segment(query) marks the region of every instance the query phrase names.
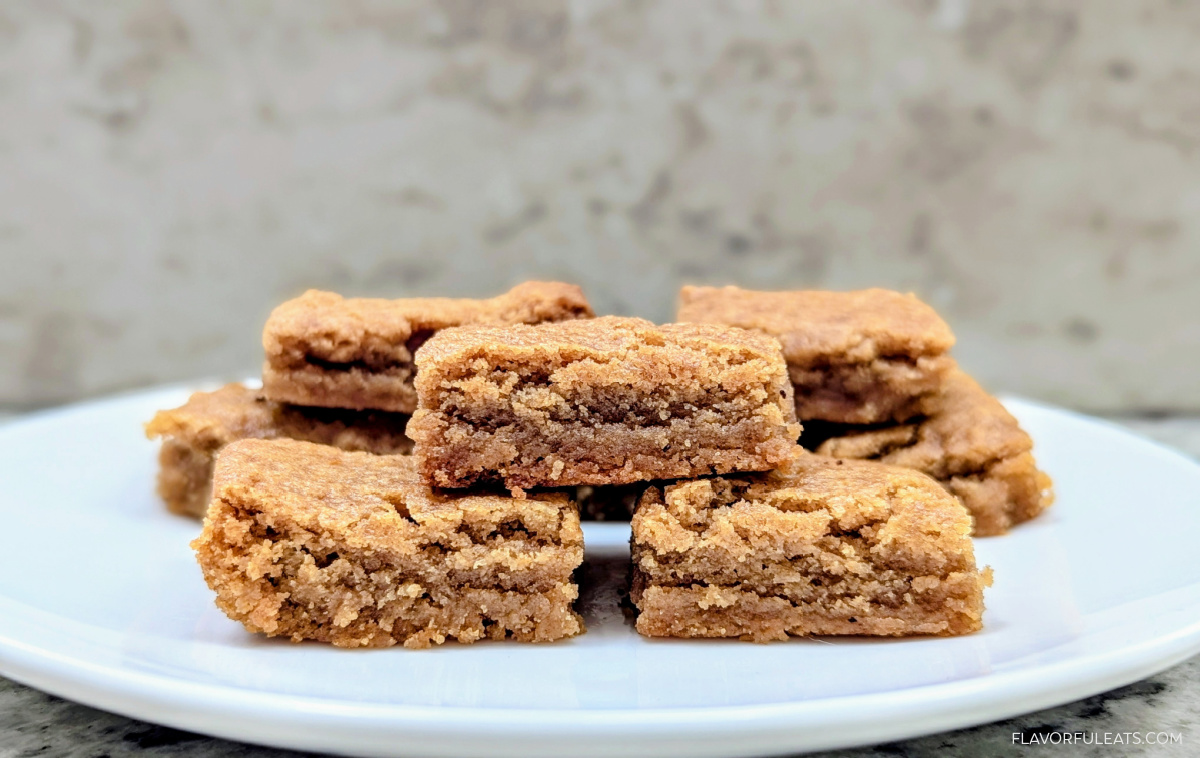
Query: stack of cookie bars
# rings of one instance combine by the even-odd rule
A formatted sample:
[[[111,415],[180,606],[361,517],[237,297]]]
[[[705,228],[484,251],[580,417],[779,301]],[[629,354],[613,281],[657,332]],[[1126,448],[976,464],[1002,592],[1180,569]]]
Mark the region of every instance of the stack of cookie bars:
[[[491,300],[364,300],[312,292],[278,307],[263,330],[266,360],[261,391],[233,384],[155,416],[146,433],[163,439],[159,489],[171,511],[206,518],[193,547],[220,609],[252,631],[349,647],[469,642],[484,638],[550,641],[582,633],[574,573],[584,559],[580,506],[588,517],[631,519],[631,594],[640,634],[664,637],[734,637],[763,641],[806,635],[957,635],[979,630],[990,571],[976,567],[971,537],[1000,534],[1050,505],[1049,479],[1034,464],[1031,441],[1002,406],[959,369],[948,353],[954,336],[933,310],[910,295],[887,291],[762,293],[731,288],[683,288],[677,322],[661,326],[636,318],[595,317],[578,287],[531,281]]]

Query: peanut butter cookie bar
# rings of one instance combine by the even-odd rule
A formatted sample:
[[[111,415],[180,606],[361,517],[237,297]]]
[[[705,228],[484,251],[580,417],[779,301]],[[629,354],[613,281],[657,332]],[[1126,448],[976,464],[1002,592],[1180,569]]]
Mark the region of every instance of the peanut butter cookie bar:
[[[408,415],[377,412],[363,412],[290,406],[265,400],[259,391],[237,384],[229,384],[214,392],[196,392],[182,407],[158,412],[146,426],[147,437],[163,439],[159,457],[158,492],[173,513],[201,518],[209,505],[214,460],[218,450],[239,439],[254,438],[269,439],[288,438],[330,445],[347,450],[386,454],[408,454],[413,443],[403,434]]]
[[[973,516],[975,537],[1004,534],[1013,525],[1032,519],[1053,503],[1050,478],[1038,469],[1032,452],[1033,442],[1003,405],[960,369],[953,370],[940,392],[924,400],[924,415],[911,423],[866,429],[834,425],[814,431],[814,442],[825,437],[816,447],[816,453],[841,458],[870,459],[919,470],[937,479],[944,487],[959,498]]]
[[[983,588],[990,583],[990,570],[977,570],[970,536],[970,517],[960,503],[931,479],[918,472],[868,461],[842,461],[805,454],[783,468],[767,473],[693,480],[647,489],[632,520],[633,600],[639,611],[636,626],[640,634],[657,637],[736,637],[761,642],[784,639],[791,635],[962,635],[982,628]]]
[[[844,423],[867,424],[906,420],[919,413],[919,398],[938,389],[954,362],[946,353],[955,341],[947,324],[929,307],[914,296],[881,289],[846,292],[811,291],[757,292],[731,287],[685,287],[681,289],[678,316],[679,321],[721,323],[765,332],[780,339],[795,391],[796,414],[800,421],[819,420]]]
[[[334,293],[311,291],[274,309],[264,329],[263,341],[266,357],[263,373],[264,393],[271,400],[302,405],[412,413],[417,404],[413,383],[413,354],[422,343],[441,328],[471,323],[536,323],[591,317],[592,310],[578,287],[562,283],[526,282],[495,298],[484,300],[433,298],[391,300],[381,299],[346,299]]]
[[[451,638],[463,643],[484,639],[544,642],[580,634],[584,628],[572,605],[579,591],[571,576],[583,560],[582,534],[575,505],[561,493],[518,499],[502,495],[473,493],[439,494],[425,486],[408,456],[378,456],[289,440],[243,440],[227,446],[217,458],[213,500],[201,535],[191,544],[219,608],[250,631],[297,640],[313,639],[344,647],[428,647]]]
[[[419,407],[407,428],[421,472],[436,486],[459,487],[496,480],[511,489],[630,483],[638,481],[774,468],[796,454],[800,426],[795,423],[791,389],[777,340],[756,332],[709,324],[654,325],[641,319],[608,317],[534,326],[477,325],[444,330],[426,342],[417,354]]]

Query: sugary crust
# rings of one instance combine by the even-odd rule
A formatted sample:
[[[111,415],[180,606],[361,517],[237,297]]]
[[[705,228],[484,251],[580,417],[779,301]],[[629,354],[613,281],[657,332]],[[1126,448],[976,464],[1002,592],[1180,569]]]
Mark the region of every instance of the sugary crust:
[[[866,461],[841,461],[807,454],[770,473],[695,480],[648,488],[632,520],[633,599],[639,610],[637,631],[650,636],[737,636],[762,641],[806,634],[951,635],[970,633],[982,627],[983,589],[990,581],[990,572],[977,570],[970,536],[970,518],[961,504],[934,481],[914,471]]]
[[[1053,502],[1050,478],[1038,469],[1032,455],[1033,441],[1004,406],[967,374],[955,368],[940,392],[925,399],[921,407],[922,416],[913,423],[864,430],[837,426],[820,431],[830,437],[815,448],[818,454],[841,458],[871,459],[919,470],[935,478],[963,501],[975,520],[975,536],[991,536],[1005,533],[1010,527],[1037,516]]]
[[[578,286],[552,282],[526,282],[495,298],[481,300],[438,298],[420,298],[395,300],[360,298],[347,299],[333,293],[312,291],[279,306],[271,314],[264,329],[263,342],[266,358],[263,374],[264,392],[273,400],[303,405],[411,413],[416,408],[416,395],[412,385],[414,351],[435,332],[448,327],[472,323],[535,323],[592,317],[592,311]]]
[[[451,374],[445,367],[458,364],[462,373],[471,372],[468,362],[481,358],[493,358],[506,364],[547,365],[570,369],[582,378],[595,374],[595,367],[582,365],[587,362],[640,379],[639,371],[659,370],[664,348],[670,357],[691,358],[681,369],[691,378],[699,371],[714,371],[718,361],[729,367],[762,360],[768,361],[782,376],[785,372],[783,362],[774,358],[780,352],[778,340],[759,332],[712,323],[678,323],[657,325],[640,318],[606,316],[593,319],[531,325],[478,324],[447,330],[423,345],[417,359],[418,367],[437,367]],[[422,377],[417,380],[418,391],[431,392],[440,380],[435,377]]]
[[[452,638],[466,643],[485,637],[545,641],[581,633],[582,626],[571,605],[578,594],[571,575],[582,561],[582,535],[576,508],[564,493],[551,493],[519,500],[503,495],[478,493],[454,496],[432,491],[421,482],[410,457],[344,452],[332,447],[292,441],[244,440],[230,444],[219,455],[214,478],[214,495],[201,536],[191,544],[219,607],[250,630],[293,639],[315,639],[347,647],[393,645],[423,647]]]
[[[721,323],[760,331],[779,339],[795,389],[796,413],[800,421],[821,420],[845,423],[876,423],[892,420],[904,420],[915,415],[920,397],[937,389],[954,362],[945,354],[954,343],[953,333],[935,311],[912,295],[880,289],[845,292],[811,291],[759,292],[730,287],[685,287],[681,289],[678,316],[680,321]]]
[[[462,487],[481,481],[501,481],[509,488],[615,484],[743,470],[766,470],[794,456],[800,428],[795,422],[790,386],[777,342],[767,335],[718,325],[680,324],[657,326],[640,319],[605,317],[591,320],[529,326],[474,325],[443,330],[417,351],[419,407],[406,432],[415,440],[414,454],[424,475],[437,486]]]
[[[214,501],[224,501],[246,511],[267,515],[276,528],[330,533],[343,547],[428,565],[440,575],[450,570],[474,572],[496,566],[496,579],[522,589],[525,582],[542,582],[545,578],[525,573],[553,569],[548,576],[555,581],[566,581],[578,564],[570,562],[582,548],[582,534],[574,505],[564,493],[541,493],[521,499],[493,493],[448,493],[430,489],[418,474],[412,457],[345,452],[332,447],[287,440],[243,440],[227,446],[220,454],[214,476]],[[447,555],[422,555],[423,550],[436,543]],[[568,560],[545,565],[548,558],[561,556]],[[479,555],[464,561],[468,551]],[[557,548],[545,552],[534,548]]]
[[[229,384],[215,391],[194,393],[182,407],[158,412],[145,427],[147,437],[163,439],[159,460],[158,491],[170,511],[202,519],[210,500],[212,469],[217,452],[226,445],[239,439],[294,439],[334,446],[345,450],[387,454],[408,454],[413,444],[403,433],[409,417],[405,415],[376,412],[360,412],[289,406],[265,400],[259,391],[237,384]]]

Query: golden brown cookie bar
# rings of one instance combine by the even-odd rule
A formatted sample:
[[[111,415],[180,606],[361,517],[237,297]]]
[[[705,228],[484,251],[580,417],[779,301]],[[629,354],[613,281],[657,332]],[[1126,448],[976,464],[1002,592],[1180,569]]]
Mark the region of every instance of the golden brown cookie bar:
[[[209,505],[214,458],[220,449],[233,441],[249,438],[271,439],[288,438],[330,445],[347,450],[386,454],[408,454],[413,443],[403,434],[408,415],[377,412],[363,412],[290,406],[265,400],[259,391],[237,384],[230,384],[212,392],[196,392],[182,407],[158,412],[146,426],[147,437],[163,439],[159,457],[158,491],[171,512],[201,518]]]
[[[421,470],[432,484],[451,488],[499,480],[511,489],[607,484],[771,468],[794,456],[800,428],[795,422],[790,385],[777,340],[756,332],[709,324],[671,324],[658,327],[642,319],[607,317],[534,326],[477,325],[444,330],[425,343],[417,353],[419,406],[407,429]]]
[[[963,506],[935,482],[919,472],[867,461],[841,461],[807,454],[771,473],[692,480],[646,490],[632,519],[633,600],[638,609],[637,630],[643,635],[659,637],[737,637],[762,642],[797,635],[962,635],[982,628],[983,588],[990,583],[990,570],[978,571],[969,534],[971,521]]]
[[[1004,406],[961,370],[952,370],[942,390],[923,401],[924,415],[911,423],[866,429],[835,425],[814,431],[814,442],[824,438],[816,448],[816,453],[841,458],[871,459],[919,470],[937,479],[944,487],[960,499],[973,516],[975,536],[991,536],[1005,533],[1013,525],[1032,519],[1053,503],[1050,478],[1038,469],[1032,453],[1033,441]]]
[[[583,544],[577,509],[564,493],[549,494],[517,500],[506,495],[472,493],[438,494],[422,483],[409,456],[378,456],[289,440],[243,440],[227,446],[217,458],[213,498],[201,535],[191,544],[219,608],[251,631],[298,640],[313,639],[344,647],[427,647],[452,638],[464,643],[486,638],[541,642],[570,637],[584,631],[573,605],[579,591],[571,576],[582,561]]]
[[[912,295],[880,289],[845,292],[813,291],[759,292],[730,287],[684,287],[680,290],[679,321],[720,323],[763,331],[780,339],[795,389],[796,413],[801,422],[812,420],[865,424],[905,420],[917,414],[921,396],[938,389],[954,362],[946,353],[955,341],[951,331],[935,311]]]
[[[536,323],[591,317],[591,309],[578,286],[549,282],[526,282],[495,298],[484,300],[433,298],[389,300],[381,299],[346,299],[334,293],[311,291],[274,309],[262,334],[266,360],[262,373],[265,395],[272,400],[300,405],[412,413],[417,404],[413,383],[413,354],[422,343],[441,328],[471,323]]]

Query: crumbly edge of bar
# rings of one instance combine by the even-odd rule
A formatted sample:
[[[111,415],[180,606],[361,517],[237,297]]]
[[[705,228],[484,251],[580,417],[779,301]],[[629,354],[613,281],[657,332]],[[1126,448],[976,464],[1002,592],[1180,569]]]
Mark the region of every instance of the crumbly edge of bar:
[[[768,361],[758,359],[731,371],[728,382],[695,380],[681,387],[658,384],[641,375],[627,383],[591,383],[577,376],[561,379],[570,370],[595,373],[597,363],[582,360],[576,365],[486,365],[487,370],[473,375],[471,365],[435,372],[434,391],[424,394],[408,429],[424,474],[439,486],[458,487],[481,481],[501,480],[511,487],[623,484],[635,481],[771,468],[791,458],[801,427],[792,420],[791,389],[783,375],[773,382]]]
[[[990,575],[977,571],[964,510],[930,480],[916,474],[889,481],[882,493],[866,494],[880,503],[931,497],[959,513],[952,520],[931,519],[935,506],[913,504],[898,511],[889,506],[834,515],[844,505],[807,495],[777,499],[788,487],[767,494],[753,477],[736,477],[675,486],[672,506],[664,500],[665,490],[648,488],[632,520],[631,549],[637,578],[631,597],[643,611],[645,589],[697,591],[697,596],[734,591],[744,609],[755,605],[747,597],[754,594],[792,620],[786,624],[763,627],[801,634],[962,633],[971,623],[954,621],[939,631],[926,627],[897,626],[894,633],[864,624],[863,619],[939,619],[950,606],[978,620],[983,612],[982,590]],[[668,621],[651,615],[638,626],[649,634],[664,633]],[[729,636],[756,635],[751,626],[727,628],[743,630]],[[717,614],[724,622],[733,623],[734,616]]]
[[[636,623],[637,631],[644,636],[686,638],[733,637],[756,642],[783,640],[791,636],[828,635],[901,636],[927,635],[952,636],[972,633],[982,628],[982,589],[990,580],[990,572],[982,574],[957,573],[940,581],[947,599],[939,605],[911,604],[896,608],[879,607],[865,598],[830,608],[795,603],[786,597],[761,594],[734,586],[660,586],[652,584],[639,571],[634,580],[639,611]]]
[[[912,419],[921,412],[923,399],[940,388],[955,363],[948,355],[912,357],[904,356],[888,356],[865,363],[830,363],[803,365],[789,364],[789,376],[793,384],[797,418],[802,421],[813,420],[858,424],[871,424]]]
[[[886,567],[872,561],[870,541],[858,536],[830,536],[804,546],[794,555],[781,555],[774,550],[759,551],[748,549],[731,554],[701,548],[678,555],[663,556],[636,543],[636,534],[632,552],[633,562],[653,584],[664,586],[734,586],[766,596],[782,596],[797,604],[819,607],[835,607],[865,597],[878,607],[898,608],[915,602],[936,605],[942,601],[933,583],[954,575],[975,573],[973,562],[950,569],[927,573]]]
[[[1053,483],[1050,477],[1038,468],[1032,454],[1027,452],[995,462],[980,473],[953,476],[939,482],[950,492],[960,499],[973,517],[973,535],[977,537],[997,536],[1007,533],[1012,527],[1035,518],[1054,503]]]
[[[1054,503],[1052,479],[1039,469],[1031,452],[1025,451],[1016,455],[988,458],[971,466],[958,466],[947,469],[945,457],[940,458],[934,466],[913,467],[929,475],[960,500],[971,514],[974,522],[973,535],[979,537],[1003,535],[1014,526],[1035,518]],[[857,450],[852,446],[836,444],[838,437],[827,440],[815,448],[818,454],[878,461],[892,465],[905,465],[888,459],[894,454],[910,447],[917,442],[917,428],[914,423],[873,432],[872,444]]]
[[[791,388],[776,340],[759,334],[697,324],[695,329],[718,329],[719,335],[660,332],[647,321],[615,319],[611,325],[598,318],[582,330],[571,323],[506,328],[486,327],[450,329],[438,335],[421,351],[418,387],[421,410],[436,411],[492,428],[520,421],[550,422],[617,423],[645,426],[717,413],[725,420],[761,415],[764,408],[774,407],[781,418],[791,421]],[[588,344],[611,333],[618,336],[610,347]],[[516,344],[497,342],[512,339]]]
[[[168,438],[163,441],[159,454],[159,469],[157,477],[157,491],[170,512],[199,519],[203,517],[210,501],[215,451],[207,447],[193,444],[179,438]]]
[[[338,323],[341,306],[333,306],[332,323],[313,328],[314,320],[325,321],[316,315],[323,307],[306,300],[312,293],[283,305],[273,313],[264,329],[264,345],[267,367],[281,375],[293,372],[330,376],[346,374],[361,376],[378,375],[389,380],[410,385],[415,372],[414,357],[417,349],[441,329],[479,322],[520,323],[541,323],[592,317],[592,310],[577,287],[555,283],[525,283],[493,298],[481,300],[423,300],[376,308],[374,312],[386,327],[376,331],[367,322],[372,316],[349,316],[353,326]],[[400,403],[382,409],[411,413],[416,404]],[[340,405],[334,407],[377,407],[372,405]],[[297,319],[304,326],[298,331],[292,321]],[[346,307],[352,313],[356,308],[351,301]],[[377,388],[384,396],[390,393],[384,388]]]
[[[228,502],[217,499],[210,508],[202,534],[192,545],[210,588],[217,592],[217,604],[226,614],[252,631],[299,640],[314,639],[346,647],[384,647],[399,643],[409,647],[426,647],[451,637],[465,643],[484,638],[549,641],[582,633],[582,622],[571,606],[579,593],[569,574],[582,562],[582,549],[547,548],[562,554],[544,581],[523,588],[478,582],[478,586],[450,580],[444,565],[446,555],[431,556],[428,572],[403,570],[381,556],[347,549],[335,538],[281,525],[281,532]],[[460,553],[465,565],[478,561]],[[443,577],[434,576],[440,566]]]
[[[815,357],[835,353],[850,353],[865,360],[882,354],[933,355],[946,352],[955,342],[949,327],[930,306],[909,294],[876,288],[851,292],[811,291],[753,291],[731,286],[721,287],[685,286],[680,289],[677,311],[678,321],[723,323],[756,329],[777,336],[785,346],[785,355],[790,361],[809,362]]]
[[[424,515],[419,522],[398,499],[395,512],[367,511],[344,514],[321,507],[316,513],[290,512],[284,498],[276,497],[256,486],[230,486],[217,472],[214,501],[207,514],[206,525],[214,520],[225,542],[232,545],[252,534],[260,547],[287,546],[290,551],[312,555],[318,565],[341,558],[370,569],[396,570],[432,588],[466,585],[524,591],[540,591],[567,580],[582,561],[582,536],[575,507],[558,511],[562,519],[553,524],[527,521],[520,506],[533,501],[503,498],[511,507],[472,519],[472,509],[465,506],[460,517],[447,519],[436,513]]]
[[[944,583],[956,576],[977,576],[972,555],[950,556],[941,566],[917,568],[891,566],[878,558],[878,538],[884,531],[885,523],[867,524],[848,532],[834,532],[810,541],[792,540],[787,536],[806,515],[770,514],[768,508],[760,508],[746,519],[720,517],[695,535],[692,546],[680,552],[661,553],[642,544],[641,528],[678,528],[682,524],[649,524],[635,515],[632,543],[632,561],[646,581],[656,586],[688,587],[701,586],[733,587],[767,597],[779,597],[803,609],[846,609],[845,616],[861,614],[872,608],[881,613],[902,613],[907,606],[936,610],[948,600]]]
[[[417,409],[417,395],[412,383],[414,368],[411,364],[378,371],[355,365],[342,366],[307,364],[295,367],[279,367],[268,362],[263,369],[263,391],[271,400],[305,406],[343,408],[355,410],[373,410],[409,414]]]
[[[344,450],[388,454],[406,454],[411,452],[413,442],[403,435],[404,416],[390,417],[375,413],[346,417],[347,411],[316,408],[297,408],[254,399],[257,393],[237,385],[230,385],[212,393],[197,393],[182,407],[158,412],[145,428],[148,437],[162,439],[156,488],[170,512],[202,519],[211,499],[212,475],[216,456],[223,447],[239,439],[293,439],[328,445]]]
[[[920,417],[903,424],[874,426],[810,423],[803,445],[819,455],[837,458],[875,461],[920,471],[938,480],[945,480],[955,477],[985,476],[990,469],[1001,462],[1032,451],[1032,439],[1014,426],[1014,435],[1022,439],[1015,441],[1009,439],[1000,444],[988,445],[974,442],[969,453],[947,451],[945,443],[936,432],[926,437],[925,426],[933,422],[927,417]]]
[[[412,432],[419,439],[413,451],[423,475],[438,487],[461,487],[501,481],[508,488],[553,487],[579,485],[622,485],[642,481],[770,469],[792,458],[799,450],[795,442],[800,426],[765,424],[752,421],[710,429],[680,422],[673,427],[629,427],[615,424],[602,429],[567,427],[549,432],[538,426],[509,427],[493,431],[481,431],[465,423],[451,424],[432,415],[423,420],[419,409],[410,425],[433,432]],[[720,445],[702,444],[705,437],[715,438]]]
[[[215,450],[239,439],[292,439],[334,446],[344,450],[372,452],[378,454],[404,454],[411,451],[412,441],[403,434],[408,418],[406,414],[284,404],[266,399],[261,392],[232,383],[215,391],[194,393],[182,407],[158,411],[144,429],[148,438],[179,439],[200,448]]]

